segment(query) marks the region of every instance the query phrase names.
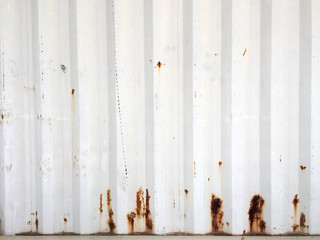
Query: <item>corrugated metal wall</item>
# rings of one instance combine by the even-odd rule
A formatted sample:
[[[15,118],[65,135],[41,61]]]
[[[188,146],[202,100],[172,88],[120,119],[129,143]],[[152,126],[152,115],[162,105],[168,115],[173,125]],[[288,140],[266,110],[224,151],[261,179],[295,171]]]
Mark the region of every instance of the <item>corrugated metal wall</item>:
[[[119,233],[145,232],[159,234],[174,232],[201,233],[223,232],[231,234],[256,233],[278,234],[292,232],[320,235],[320,0],[182,0],[0,0],[0,7],[0,165],[0,229],[3,234],[34,232],[48,234],[65,232],[86,233],[110,232]]]

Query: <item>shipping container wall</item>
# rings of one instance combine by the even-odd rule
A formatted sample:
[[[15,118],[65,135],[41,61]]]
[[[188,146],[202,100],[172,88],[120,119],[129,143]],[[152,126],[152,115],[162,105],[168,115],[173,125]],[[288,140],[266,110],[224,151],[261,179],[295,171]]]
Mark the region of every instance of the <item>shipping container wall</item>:
[[[320,234],[320,0],[45,0],[0,0],[0,234],[12,234],[32,232],[41,234],[78,233],[82,234],[101,233],[127,234],[145,232],[151,234],[182,233],[200,234],[215,233],[242,234],[260,233],[265,234]]]

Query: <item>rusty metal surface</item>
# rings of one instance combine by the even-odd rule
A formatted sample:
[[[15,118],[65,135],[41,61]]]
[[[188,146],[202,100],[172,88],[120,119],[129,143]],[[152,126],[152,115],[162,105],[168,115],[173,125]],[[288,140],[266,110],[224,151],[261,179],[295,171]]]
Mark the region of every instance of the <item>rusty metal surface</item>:
[[[320,0],[134,0],[0,0],[0,233],[8,235],[21,233],[32,234],[128,234],[135,233],[158,234],[177,233],[200,234],[272,234],[320,234],[320,82]]]

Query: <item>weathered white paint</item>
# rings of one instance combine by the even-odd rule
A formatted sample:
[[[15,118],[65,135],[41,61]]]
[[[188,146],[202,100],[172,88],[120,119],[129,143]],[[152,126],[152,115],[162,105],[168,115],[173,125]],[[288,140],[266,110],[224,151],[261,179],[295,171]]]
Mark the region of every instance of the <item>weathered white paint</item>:
[[[110,232],[112,224],[109,214],[116,225],[113,233],[147,232],[157,234],[176,232],[204,234],[213,232],[211,208],[212,193],[223,201],[223,226],[218,230],[231,234],[250,233],[248,214],[251,198],[258,193],[264,198],[263,214],[267,234],[282,234],[292,232],[294,227],[297,233],[320,234],[320,137],[320,85],[319,81],[320,73],[320,0],[135,0],[1,0],[0,5],[0,233],[8,235],[27,232],[50,234],[65,232],[85,234]],[[137,197],[141,202],[141,216],[137,215]],[[292,202],[296,193],[299,200],[296,211]],[[307,227],[299,226],[304,213]],[[147,190],[150,196],[148,213],[147,208]],[[108,205],[107,194],[109,189],[111,200]],[[128,216],[135,219],[131,226]],[[252,231],[260,231],[258,225]]]

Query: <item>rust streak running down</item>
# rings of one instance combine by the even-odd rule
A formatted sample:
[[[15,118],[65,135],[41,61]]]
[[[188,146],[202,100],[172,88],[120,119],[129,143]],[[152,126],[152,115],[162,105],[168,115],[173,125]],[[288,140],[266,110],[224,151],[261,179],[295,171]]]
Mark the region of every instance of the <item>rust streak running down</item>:
[[[257,194],[253,196],[250,203],[250,207],[248,212],[249,218],[250,232],[265,232],[266,227],[266,223],[263,219],[263,213],[264,199],[258,194]]]
[[[211,215],[212,223],[211,221],[212,227],[212,232],[218,232],[223,231],[223,217],[224,213],[222,210],[222,203],[223,201],[218,197],[213,194],[211,196]]]
[[[145,221],[146,227],[146,231],[150,233],[152,232],[153,226],[153,222],[151,218],[150,205],[150,197],[148,189],[146,189],[146,210],[145,215],[146,219]]]
[[[36,227],[36,232],[38,232],[39,224],[38,213],[37,210],[35,215],[36,217],[35,221]]]
[[[302,232],[302,234],[305,230],[306,224],[305,226],[306,218],[306,217],[304,213],[302,212],[301,211],[300,220],[300,232]]]
[[[130,233],[133,233],[134,231],[134,220],[136,216],[136,213],[134,212],[130,212],[132,213],[128,213],[127,216],[127,221],[128,219]]]
[[[140,187],[136,194],[136,212],[138,217],[140,217],[145,210],[146,206],[145,208],[144,199],[144,192],[142,188],[143,187]]]
[[[299,227],[297,218],[298,214],[298,205],[300,201],[299,202],[298,194],[296,194],[293,199],[292,201],[294,209],[294,223],[292,227],[293,228],[293,232],[297,232],[296,231],[298,228]]]
[[[103,205],[102,198],[102,194],[100,194],[100,208],[99,206],[100,214],[104,213],[103,212]]]
[[[111,205],[111,191],[109,188],[107,191],[107,205],[108,215],[109,217],[107,222],[109,226],[110,232],[112,232],[113,234],[115,227],[116,229],[116,225],[113,219],[113,213],[114,215]]]

